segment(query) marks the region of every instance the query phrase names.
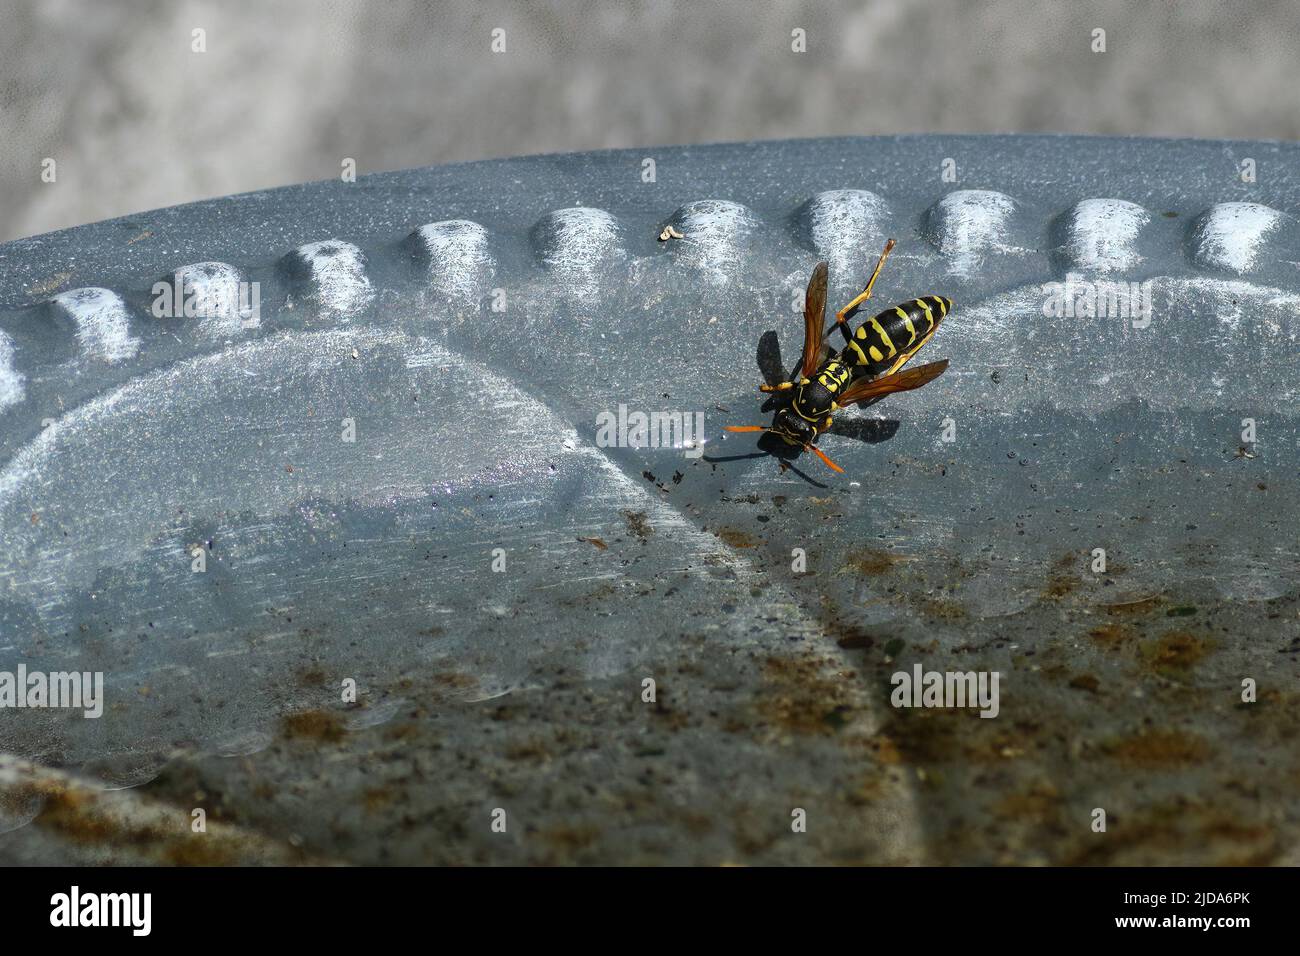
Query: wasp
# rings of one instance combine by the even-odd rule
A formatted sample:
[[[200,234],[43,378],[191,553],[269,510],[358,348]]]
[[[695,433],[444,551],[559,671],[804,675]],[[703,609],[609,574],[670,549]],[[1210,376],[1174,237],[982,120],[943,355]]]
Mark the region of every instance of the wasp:
[[[851,334],[849,319],[872,294],[872,290],[896,241],[889,239],[864,290],[836,314],[836,325],[845,339],[845,348],[835,353],[823,342],[828,272],[827,262],[819,262],[813,271],[805,297],[805,336],[798,380],[758,386],[762,392],[795,391],[791,402],[777,412],[772,426],[727,426],[727,432],[770,432],[790,445],[812,452],[836,472],[844,472],[815,443],[818,436],[831,428],[833,412],[852,405],[869,403],[891,393],[919,388],[942,374],[949,364],[947,359],[902,371],[903,366],[925,345],[954,306],[952,300],[938,295],[927,295],[896,306],[869,318]]]

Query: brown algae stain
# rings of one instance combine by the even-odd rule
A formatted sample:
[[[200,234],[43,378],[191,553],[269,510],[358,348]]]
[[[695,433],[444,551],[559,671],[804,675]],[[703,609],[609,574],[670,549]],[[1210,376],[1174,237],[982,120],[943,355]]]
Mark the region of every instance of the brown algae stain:
[[[211,866],[231,865],[239,861],[237,847],[227,840],[194,835],[187,827],[173,827],[165,820],[134,820],[103,807],[97,797],[55,785],[36,788],[47,801],[33,824],[55,832],[62,838],[74,844],[102,847],[134,847],[156,854],[156,858],[169,865]]]
[[[1090,693],[1097,693],[1100,688],[1100,682],[1098,678],[1091,674],[1078,674],[1069,681],[1069,686],[1074,689],[1084,690]]]
[[[1136,634],[1128,625],[1108,623],[1091,629],[1088,633],[1090,638],[1100,647],[1109,651],[1116,650],[1136,639]]]
[[[759,698],[758,711],[767,722],[789,733],[804,735],[826,735],[834,733],[851,718],[846,681],[834,679],[828,664],[817,659],[768,657],[762,672],[766,686]]]
[[[433,680],[436,684],[446,687],[463,690],[477,686],[478,682],[477,678],[472,675],[457,671],[449,671],[434,675]]]
[[[329,711],[317,709],[302,711],[286,716],[281,723],[285,738],[297,740],[310,740],[326,742],[337,742],[343,739],[345,732],[344,722],[339,716]]]
[[[1066,552],[1054,562],[1053,569],[1043,589],[1042,594],[1045,600],[1060,600],[1078,589],[1080,582],[1076,565],[1079,560],[1079,556],[1073,552]]]
[[[715,533],[717,537],[730,547],[738,549],[748,549],[756,546],[755,540],[746,532],[736,529],[726,527],[718,529]]]
[[[918,610],[928,618],[932,620],[951,621],[962,620],[968,617],[968,613],[965,607],[956,601],[933,598],[919,601],[917,605]]]
[[[165,863],[172,866],[232,866],[241,862],[234,848],[218,842],[206,839],[201,835],[195,834],[179,838],[169,842],[163,850],[162,857]]]
[[[590,825],[582,824],[580,825],[559,825],[540,831],[538,835],[544,841],[556,848],[571,852],[580,851],[596,843],[602,834],[599,829]]]
[[[1110,741],[1104,748],[1109,756],[1128,766],[1154,769],[1178,767],[1202,763],[1209,757],[1211,749],[1207,741],[1197,734],[1170,730],[1154,730]]]
[[[309,688],[324,685],[328,678],[328,674],[318,665],[311,665],[300,670],[297,675],[297,681],[299,686]]]
[[[827,628],[836,636],[836,643],[838,647],[847,650],[868,650],[875,646],[876,640],[873,634],[863,629],[852,625],[835,622]]]
[[[33,822],[38,826],[56,831],[71,842],[87,845],[111,843],[125,836],[143,837],[147,839],[161,839],[169,835],[159,827],[146,827],[138,831],[125,831],[121,823],[96,808],[96,801],[61,787],[44,787],[39,789],[46,801],[40,813]]]
[[[52,275],[29,286],[26,291],[28,295],[35,298],[47,296],[55,292],[61,287],[73,276],[73,271],[65,270]]]
[[[1140,656],[1147,666],[1161,674],[1184,674],[1193,669],[1201,660],[1215,649],[1215,642],[1192,632],[1179,630],[1169,632],[1141,647]]]
[[[1048,580],[1042,592],[1044,598],[1048,600],[1059,600],[1069,595],[1078,589],[1079,583],[1078,579],[1065,574],[1054,574]]]
[[[646,511],[623,510],[622,514],[626,522],[628,531],[635,536],[644,539],[654,533],[654,528],[648,523]]]
[[[843,570],[852,571],[865,576],[873,576],[883,574],[889,571],[896,565],[911,559],[882,549],[866,548],[852,552],[846,557]]]
[[[994,814],[1000,819],[1020,822],[1030,820],[1046,823],[1054,823],[1058,821],[1064,805],[1058,788],[1050,782],[1045,781],[1037,783],[1022,791],[1006,793],[992,808]]]

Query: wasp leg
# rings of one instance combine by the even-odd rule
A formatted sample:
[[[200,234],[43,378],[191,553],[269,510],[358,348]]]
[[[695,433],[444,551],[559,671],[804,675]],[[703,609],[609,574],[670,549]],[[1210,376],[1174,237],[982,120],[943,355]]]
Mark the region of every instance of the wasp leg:
[[[809,379],[803,378],[797,382],[791,381],[787,381],[774,385],[769,385],[765,384],[759,386],[760,391],[767,393],[789,390],[797,385],[808,385]]]
[[[844,337],[847,346],[852,340],[851,332],[847,318],[867,300],[871,297],[874,285],[883,268],[885,261],[895,245],[895,241],[889,238],[879,258],[872,275],[863,291],[849,303],[836,313],[836,324]]]
[[[870,288],[835,314],[836,326],[844,337],[846,346],[852,341],[851,326],[847,319],[850,315],[854,314],[870,292]]]
[[[836,326],[840,331],[845,339],[846,347],[851,343],[852,337],[849,324],[846,319],[844,313],[837,313],[836,320]]]

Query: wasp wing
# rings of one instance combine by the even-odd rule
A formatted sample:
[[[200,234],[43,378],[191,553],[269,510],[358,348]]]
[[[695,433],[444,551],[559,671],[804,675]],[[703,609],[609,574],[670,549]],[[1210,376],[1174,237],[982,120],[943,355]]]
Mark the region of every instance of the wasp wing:
[[[897,372],[919,352],[921,348],[927,344],[934,335],[940,325],[941,319],[935,319],[929,331],[917,342],[898,356],[890,367],[886,369],[882,378],[890,376]]]
[[[853,383],[835,400],[841,407],[863,402],[895,392],[920,388],[943,373],[949,365],[949,361],[945,359],[872,380],[861,381]]]
[[[827,289],[828,267],[826,261],[818,262],[813,272],[807,288],[805,302],[805,335],[801,368],[801,376],[806,378],[812,375],[820,365]]]

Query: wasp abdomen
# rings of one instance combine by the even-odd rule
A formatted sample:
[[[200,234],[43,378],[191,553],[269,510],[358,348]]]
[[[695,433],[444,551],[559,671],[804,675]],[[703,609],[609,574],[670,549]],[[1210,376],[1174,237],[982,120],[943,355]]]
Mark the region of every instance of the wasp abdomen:
[[[892,365],[900,354],[904,354],[924,340],[953,307],[952,299],[937,295],[927,295],[890,308],[865,321],[856,331],[845,351],[845,359],[873,373]]]

